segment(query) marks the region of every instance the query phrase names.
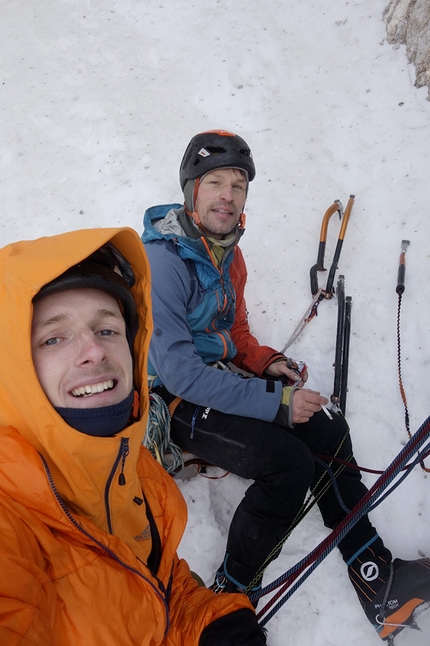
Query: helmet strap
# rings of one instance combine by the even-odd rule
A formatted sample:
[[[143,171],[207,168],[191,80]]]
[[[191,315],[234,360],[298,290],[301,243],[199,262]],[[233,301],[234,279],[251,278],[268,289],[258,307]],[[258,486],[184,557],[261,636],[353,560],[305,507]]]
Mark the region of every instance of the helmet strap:
[[[193,202],[192,207],[194,212],[197,196],[201,180],[201,177],[199,177],[195,179],[194,183],[193,198]]]
[[[206,234],[210,234],[210,233],[203,225],[200,220],[198,213],[195,211],[191,212],[187,210],[186,205],[184,205],[186,214],[189,216],[193,219],[196,225]]]

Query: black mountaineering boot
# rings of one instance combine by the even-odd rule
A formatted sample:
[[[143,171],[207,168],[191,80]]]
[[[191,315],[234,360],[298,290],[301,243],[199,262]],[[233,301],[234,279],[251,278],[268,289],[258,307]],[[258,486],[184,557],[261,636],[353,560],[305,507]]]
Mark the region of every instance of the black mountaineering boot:
[[[349,575],[368,619],[372,624],[383,641],[393,642],[393,637],[406,627],[417,627],[413,618],[414,610],[423,603],[430,602],[430,559],[424,558],[412,561],[397,559],[389,563],[379,556],[375,556],[368,547],[349,566]]]
[[[253,579],[249,572],[240,571],[242,568],[236,564],[228,553],[227,553],[221,567],[217,570],[213,584],[208,588],[217,594],[220,593],[244,593],[247,588],[248,584],[240,582],[234,575],[242,574],[241,581],[249,580]],[[261,590],[261,581],[258,585],[253,586],[251,590],[247,591],[247,596],[252,597]],[[255,601],[251,599],[252,606],[256,607],[258,603],[258,597]],[[228,571],[227,568],[227,561],[228,563]]]

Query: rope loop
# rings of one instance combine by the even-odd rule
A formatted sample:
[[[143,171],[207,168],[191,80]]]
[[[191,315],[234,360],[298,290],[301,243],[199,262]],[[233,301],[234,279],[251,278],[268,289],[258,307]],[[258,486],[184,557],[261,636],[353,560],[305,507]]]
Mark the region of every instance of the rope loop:
[[[162,397],[152,391],[149,395],[149,407],[147,427],[145,435],[142,444],[150,451],[152,455],[167,472],[172,474],[176,474],[183,469],[184,463],[182,449],[171,440],[170,431],[171,418],[168,407]],[[169,457],[165,459],[166,453]]]

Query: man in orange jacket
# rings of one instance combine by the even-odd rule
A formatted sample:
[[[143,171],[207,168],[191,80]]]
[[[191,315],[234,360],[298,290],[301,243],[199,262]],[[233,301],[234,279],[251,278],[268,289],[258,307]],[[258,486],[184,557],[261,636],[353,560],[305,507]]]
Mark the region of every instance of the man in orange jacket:
[[[175,555],[186,523],[186,507],[177,486],[142,445],[148,414],[146,358],[152,329],[148,262],[137,234],[130,229],[97,229],[70,233],[7,246],[0,251],[0,639],[1,645],[64,646],[107,646],[223,646],[264,646],[266,638],[245,595],[218,596],[196,583],[186,563]]]
[[[244,210],[249,184],[256,175],[250,147],[239,135],[224,130],[198,133],[189,142],[180,165],[180,181],[185,203],[151,207],[145,214],[143,240],[151,266],[154,331],[149,351],[149,371],[151,386],[168,403],[181,398],[171,420],[172,441],[196,456],[244,478],[253,480],[236,510],[230,526],[226,552],[216,574],[213,589],[220,592],[247,591],[257,597],[264,569],[278,554],[310,488],[315,495],[326,527],[334,528],[367,491],[355,466],[348,426],[342,415],[334,411],[328,418],[321,408],[329,401],[319,393],[304,387],[307,376],[291,369],[297,364],[275,350],[263,345],[250,333],[244,296],[247,273],[239,243],[244,232]],[[383,640],[409,622],[415,607],[430,599],[430,560],[424,559],[408,562],[393,558],[366,515],[351,530],[338,544],[352,582],[367,615]],[[353,465],[338,472],[337,487],[326,486],[330,478],[320,462],[314,462],[313,454],[334,455]],[[219,368],[229,362],[253,376],[242,380],[235,371]],[[381,621],[381,606],[385,611],[385,621]]]

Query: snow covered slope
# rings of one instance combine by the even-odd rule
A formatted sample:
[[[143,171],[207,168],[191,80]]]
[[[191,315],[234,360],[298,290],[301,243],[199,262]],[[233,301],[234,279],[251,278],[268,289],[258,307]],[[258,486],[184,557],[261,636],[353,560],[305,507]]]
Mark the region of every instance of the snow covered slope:
[[[429,414],[430,353],[429,330],[429,248],[430,104],[426,100],[426,88],[414,89],[414,69],[408,65],[403,48],[395,50],[385,41],[384,1],[286,0],[207,0],[203,2],[176,0],[86,0],[17,0],[1,3],[0,40],[1,79],[0,94],[0,154],[1,244],[84,227],[128,225],[141,232],[143,209],[154,204],[180,200],[178,165],[190,137],[203,129],[224,128],[239,132],[252,147],[257,170],[247,205],[248,225],[242,246],[249,266],[248,306],[252,328],[261,341],[281,349],[310,302],[309,267],[316,262],[321,217],[333,200],[357,195],[339,265],[353,302],[350,372],[347,411],[359,464],[379,470],[387,466],[407,438],[397,380],[396,326],[397,300],[395,289],[401,239],[409,239],[406,284],[402,311],[403,375],[414,431]],[[268,625],[270,646],[300,643],[306,646],[370,646],[380,641],[361,611],[339,555],[333,552]],[[219,480],[203,479],[190,470],[178,479],[190,509],[190,523],[180,551],[209,584],[222,556],[230,518],[247,484],[231,475]],[[372,516],[379,532],[397,557],[412,558],[430,554],[430,480],[419,468]],[[294,358],[307,360],[311,374],[309,385],[329,396],[332,391],[337,302],[333,299],[320,305],[319,313],[289,352]],[[300,525],[266,575],[266,582],[284,572],[328,534],[315,510]],[[331,260],[340,225],[332,217],[325,260]],[[363,476],[370,485],[375,476]]]

